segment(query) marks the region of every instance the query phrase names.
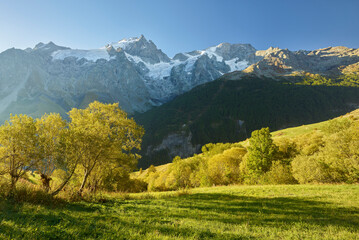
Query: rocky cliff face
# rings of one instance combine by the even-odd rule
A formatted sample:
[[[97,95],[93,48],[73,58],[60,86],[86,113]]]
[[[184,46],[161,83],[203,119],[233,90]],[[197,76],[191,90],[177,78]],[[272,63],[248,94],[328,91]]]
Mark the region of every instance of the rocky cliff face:
[[[332,76],[350,72],[350,69],[345,67],[351,65],[355,66],[359,61],[359,50],[345,47],[330,47],[311,51],[304,51],[304,50],[292,52],[287,49],[271,48],[265,51],[257,51],[256,56],[263,59],[243,70],[244,73],[253,73],[259,76],[273,77],[280,76],[288,76],[308,73]]]
[[[167,151],[168,157],[171,159],[177,156],[181,157],[181,158],[190,156],[194,154],[195,153],[199,152],[202,146],[199,144],[194,145],[191,141],[192,140],[192,136],[191,132],[187,133],[185,131],[181,131],[183,132],[169,134],[169,135],[164,138],[160,144],[156,146],[150,145],[147,147],[146,151],[146,155],[150,155],[156,152],[162,151],[163,150]]]
[[[38,116],[46,112],[59,112],[63,114],[73,107],[84,107],[93,100],[99,100],[105,102],[118,102],[123,109],[129,113],[146,111],[153,106],[160,105],[200,84],[211,81],[228,72],[242,70],[257,61],[256,50],[250,44],[231,44],[225,43],[203,50],[177,54],[174,58],[170,58],[158,48],[152,41],[148,40],[143,36],[136,38],[125,39],[107,45],[101,49],[87,50],[81,50],[58,46],[51,42],[47,44],[39,43],[35,47],[23,50],[15,49],[10,49],[0,54],[0,120],[6,119],[10,113],[23,113]]]

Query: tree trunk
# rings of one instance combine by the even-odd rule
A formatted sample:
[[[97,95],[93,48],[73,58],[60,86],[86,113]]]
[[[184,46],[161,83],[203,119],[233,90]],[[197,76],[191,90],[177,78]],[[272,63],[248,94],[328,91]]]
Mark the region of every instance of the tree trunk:
[[[9,196],[11,198],[13,198],[15,194],[16,186],[16,185],[18,178],[13,172],[10,173],[11,177],[11,182]]]
[[[86,183],[88,177],[94,168],[97,162],[96,163],[97,158],[97,156],[94,162],[90,168],[85,169],[85,171],[83,181],[80,188],[79,189],[78,193],[80,194],[78,195],[82,195],[82,193]]]
[[[85,186],[87,179],[89,175],[89,171],[85,170],[84,177],[81,185],[78,191],[79,195],[81,195]]]
[[[50,182],[52,179],[51,177],[47,176],[48,175],[42,173],[41,175],[41,179],[43,187],[47,193],[49,192],[50,188]]]
[[[57,195],[66,185],[69,181],[73,175],[77,167],[78,162],[77,161],[73,169],[73,170],[66,180],[54,191],[50,194],[53,196]]]

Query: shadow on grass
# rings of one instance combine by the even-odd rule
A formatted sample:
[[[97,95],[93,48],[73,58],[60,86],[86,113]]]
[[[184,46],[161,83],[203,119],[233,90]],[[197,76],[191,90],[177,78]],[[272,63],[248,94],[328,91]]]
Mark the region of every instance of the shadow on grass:
[[[359,231],[359,208],[349,208],[334,206],[334,203],[319,201],[309,200],[293,197],[264,198],[258,197],[239,196],[228,194],[220,194],[216,193],[208,194],[199,193],[199,194],[188,195],[175,198],[167,199],[175,203],[176,207],[205,214],[198,216],[191,216],[195,219],[198,218],[226,223],[238,223],[241,219],[252,224],[267,225],[296,224],[294,223],[303,222],[315,225],[327,226],[330,225],[351,228]]]
[[[341,227],[353,232],[359,232],[359,208],[338,207],[329,202],[310,200],[292,197],[268,198],[242,196],[214,193],[208,194],[201,193],[161,199],[127,200],[111,201],[104,204],[88,203],[80,203],[68,204],[60,208],[52,208],[44,205],[41,210],[27,211],[24,205],[18,204],[6,203],[0,207],[0,232],[11,238],[31,239],[35,238],[48,239],[63,239],[84,238],[133,239],[135,232],[136,237],[154,234],[161,236],[206,239],[212,238],[223,239],[252,239],[251,235],[239,236],[230,231],[213,231],[209,229],[201,228],[203,221],[212,222],[212,226],[222,225],[234,229],[243,224],[245,225],[289,229],[298,223],[321,228],[327,226]],[[42,229],[41,233],[31,232],[29,227]],[[198,224],[190,228],[188,223]]]

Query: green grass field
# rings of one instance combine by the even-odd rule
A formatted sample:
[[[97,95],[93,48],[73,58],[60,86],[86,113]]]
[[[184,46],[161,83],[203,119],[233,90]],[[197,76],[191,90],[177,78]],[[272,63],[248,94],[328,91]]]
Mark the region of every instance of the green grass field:
[[[103,203],[86,202],[37,205],[29,203],[13,203],[6,201],[0,203],[0,239],[7,239],[359,239],[359,185],[277,185],[275,186],[237,186],[202,188],[187,191],[103,196]]]

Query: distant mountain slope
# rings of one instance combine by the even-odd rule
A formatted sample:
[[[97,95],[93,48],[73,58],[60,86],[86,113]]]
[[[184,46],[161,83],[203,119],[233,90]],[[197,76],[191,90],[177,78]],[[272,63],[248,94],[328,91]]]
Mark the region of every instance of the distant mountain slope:
[[[341,47],[331,47],[310,51],[298,51],[292,52],[287,49],[271,48],[265,51],[257,51],[255,55],[264,57],[261,60],[245,69],[243,72],[248,73],[253,73],[259,76],[276,77],[281,76],[302,75],[306,73],[326,75],[328,76],[339,75],[343,73],[355,72],[349,68],[359,63],[359,49],[355,49],[339,46]]]
[[[152,109],[142,114],[136,114],[135,118],[138,123],[143,125],[146,130],[142,153],[143,157],[140,161],[139,167],[146,167],[152,164],[158,165],[170,162],[174,156],[188,157],[199,151],[201,146],[207,143],[224,142],[234,142],[248,138],[253,130],[268,126],[274,130],[326,120],[340,115],[359,107],[359,88],[315,86],[302,86],[275,81],[267,78],[260,78],[253,76],[247,76],[237,81],[226,80],[226,75],[222,79],[201,85],[163,105]]]
[[[33,116],[52,111],[63,113],[74,107],[85,107],[92,100],[98,100],[104,102],[119,102],[121,108],[130,113],[136,112],[143,112],[154,106],[160,105],[200,84],[211,81],[231,71],[242,70],[258,60],[255,54],[256,50],[250,44],[229,44],[225,43],[202,50],[185,53],[180,53],[171,59],[157,47],[152,41],[141,36],[137,38],[124,39],[99,49],[85,50],[73,49],[58,46],[51,42],[47,44],[39,43],[35,47],[23,50],[15,49],[10,49],[0,53],[0,121],[8,118],[9,113],[26,113]]]

